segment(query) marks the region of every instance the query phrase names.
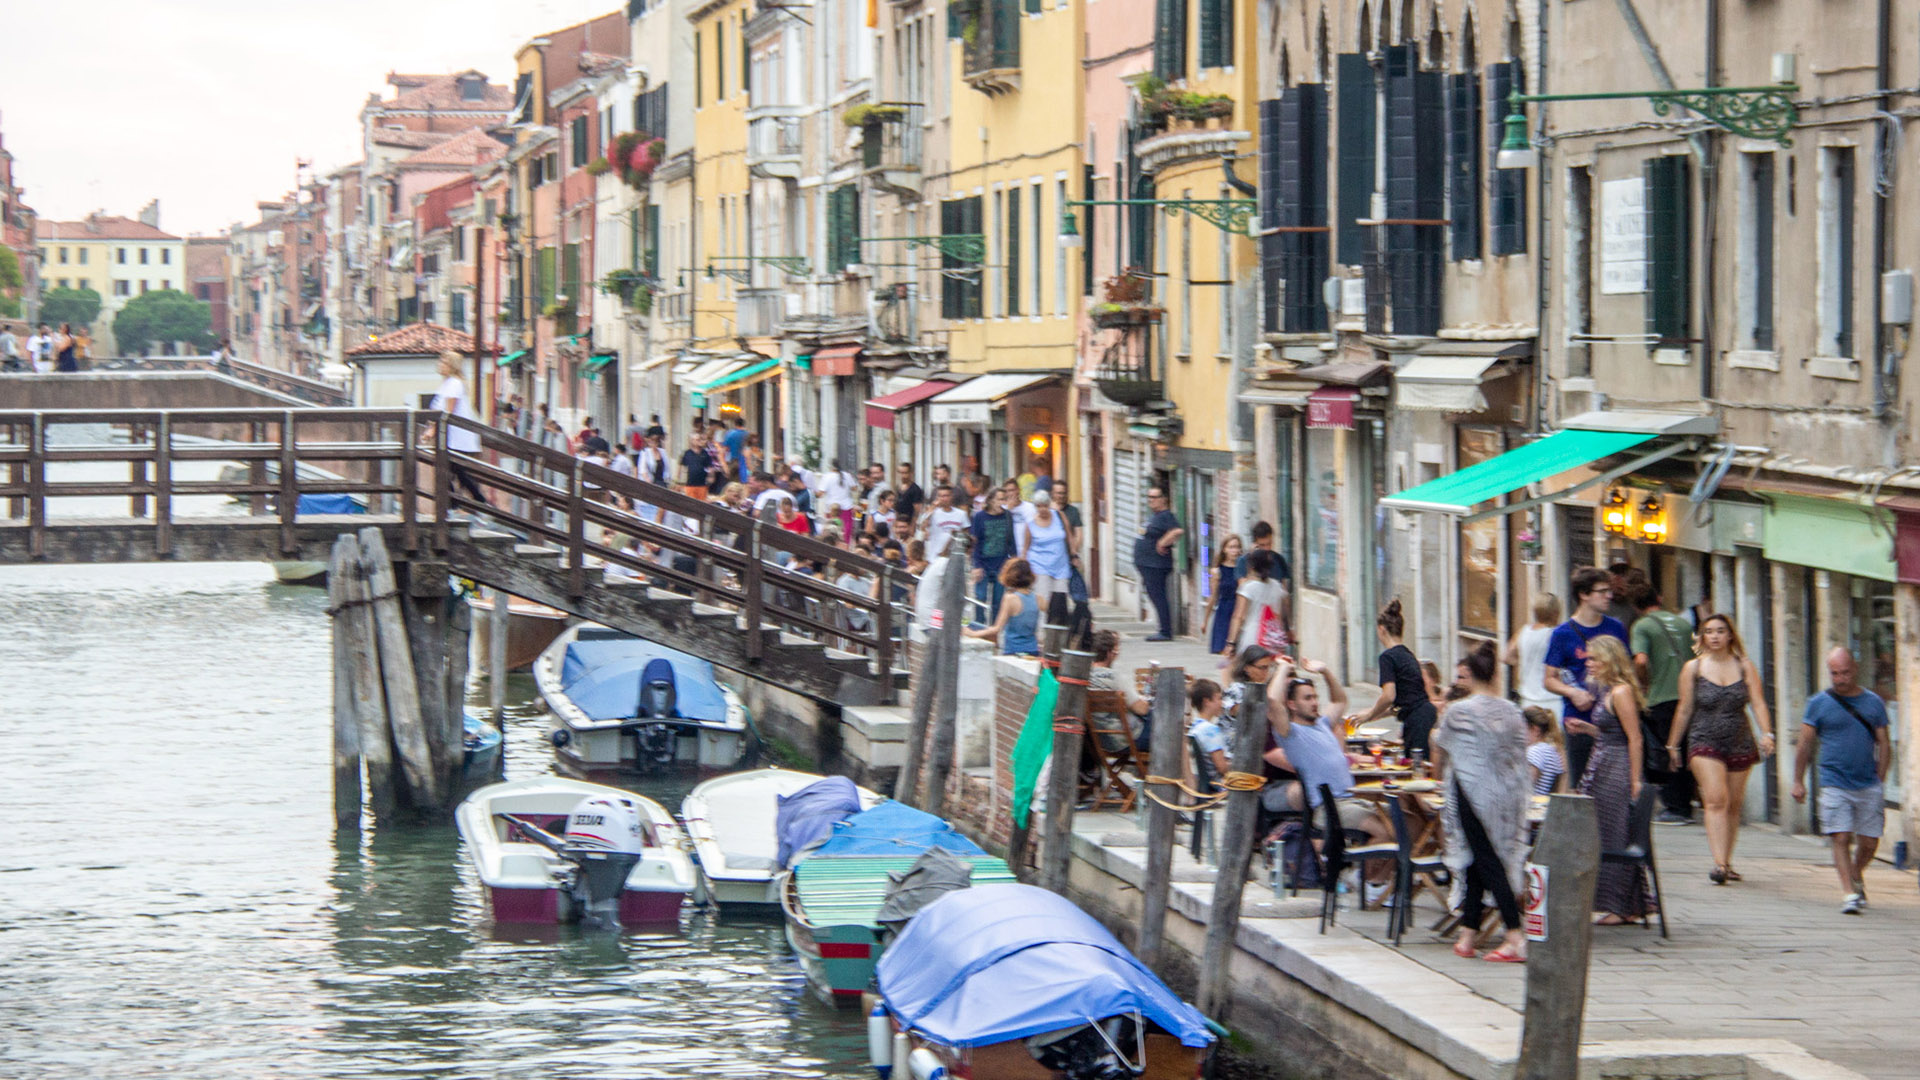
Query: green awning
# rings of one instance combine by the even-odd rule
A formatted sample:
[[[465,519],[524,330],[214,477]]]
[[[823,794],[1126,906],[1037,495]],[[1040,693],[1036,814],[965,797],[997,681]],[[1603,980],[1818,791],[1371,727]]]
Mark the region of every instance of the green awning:
[[[528,350],[522,349],[501,356],[497,362],[497,366],[507,366],[511,364],[515,361],[527,355]]]
[[[1549,477],[1575,469],[1656,438],[1656,433],[1566,429],[1479,463],[1382,499],[1381,505],[1396,509],[1430,511],[1463,516],[1472,513],[1475,507]]]
[[[718,393],[747,382],[755,377],[779,367],[781,363],[780,358],[772,358],[732,372],[699,387],[700,393]]]
[[[609,366],[614,361],[615,356],[611,354],[600,354],[588,357],[581,365],[579,371],[580,377],[590,380],[596,379],[602,370]]]
[[[1768,492],[1765,496],[1763,553],[1771,561],[1817,568],[1887,582],[1896,581],[1895,530],[1891,513],[1884,509],[1841,500]]]

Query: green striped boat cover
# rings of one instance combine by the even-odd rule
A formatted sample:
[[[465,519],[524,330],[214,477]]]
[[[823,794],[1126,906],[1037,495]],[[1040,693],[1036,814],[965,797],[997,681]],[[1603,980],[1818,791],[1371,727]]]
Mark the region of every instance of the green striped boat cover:
[[[850,924],[877,928],[876,918],[891,884],[890,873],[905,872],[917,860],[913,857],[850,856],[846,857],[814,857],[802,861],[793,872],[799,904],[809,923],[818,928]],[[973,856],[968,859],[974,867],[970,884],[978,885],[1016,882],[1004,860],[989,856]]]

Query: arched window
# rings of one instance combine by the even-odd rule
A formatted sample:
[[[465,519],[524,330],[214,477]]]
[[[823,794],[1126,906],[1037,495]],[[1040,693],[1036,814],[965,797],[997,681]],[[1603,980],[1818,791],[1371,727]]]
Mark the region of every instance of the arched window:
[[[1319,17],[1314,58],[1316,81],[1323,85],[1330,82],[1331,49],[1329,29],[1324,8]]]
[[[1371,12],[1369,5],[1364,2],[1361,6],[1358,18],[1357,49],[1362,52],[1371,51],[1375,45],[1373,34]]]
[[[1475,26],[1472,12],[1468,11],[1464,16],[1461,33],[1460,70],[1470,73],[1476,71],[1478,67]]]

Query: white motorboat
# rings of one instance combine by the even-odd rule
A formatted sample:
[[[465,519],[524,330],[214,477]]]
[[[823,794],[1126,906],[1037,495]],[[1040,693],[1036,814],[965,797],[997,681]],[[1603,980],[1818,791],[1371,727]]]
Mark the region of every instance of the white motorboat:
[[[607,923],[652,924],[676,921],[684,896],[695,888],[695,875],[685,835],[666,808],[636,793],[562,777],[547,776],[488,785],[474,792],[457,808],[456,823],[487,894],[495,922],[550,923],[592,919]]]
[[[565,763],[578,769],[658,771],[682,766],[718,771],[738,767],[755,745],[750,714],[735,692],[715,679],[713,666],[705,660],[595,624],[578,624],[563,631],[532,665],[536,684],[553,717],[552,744]]]
[[[774,905],[780,903],[780,890],[775,880],[782,868],[779,861],[780,841],[776,819],[780,800],[825,779],[818,775],[786,769],[768,768],[720,776],[699,784],[683,799],[681,814],[707,895],[718,905]],[[882,796],[863,788],[856,788],[861,809],[869,808],[884,800]]]

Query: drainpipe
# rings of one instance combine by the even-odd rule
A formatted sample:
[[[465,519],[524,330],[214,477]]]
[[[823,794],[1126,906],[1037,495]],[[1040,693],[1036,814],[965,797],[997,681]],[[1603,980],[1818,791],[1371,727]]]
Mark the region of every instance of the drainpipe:
[[[1874,342],[1873,418],[1884,421],[1892,406],[1892,372],[1887,349],[1887,332],[1884,324],[1883,299],[1879,283],[1888,265],[1888,228],[1890,205],[1887,183],[1880,174],[1883,168],[1889,172],[1898,167],[1897,161],[1886,158],[1888,143],[1885,125],[1900,123],[1889,115],[1892,108],[1891,96],[1886,92],[1891,80],[1890,29],[1892,0],[1879,0],[1877,7],[1876,69],[1879,117],[1876,121],[1876,178],[1873,216],[1874,280],[1873,288]]]

